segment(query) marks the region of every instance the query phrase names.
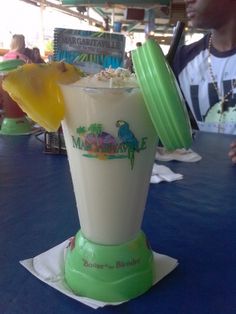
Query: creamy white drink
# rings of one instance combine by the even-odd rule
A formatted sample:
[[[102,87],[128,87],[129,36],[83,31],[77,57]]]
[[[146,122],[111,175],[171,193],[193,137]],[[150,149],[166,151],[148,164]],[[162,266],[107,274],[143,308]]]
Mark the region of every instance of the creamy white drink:
[[[110,69],[92,77],[83,78],[74,84],[61,86],[66,104],[66,113],[62,124],[66,145],[81,228],[83,235],[89,240],[99,244],[114,245],[121,244],[135,238],[140,231],[150,179],[155,153],[157,136],[144,103],[141,93],[134,78],[127,70],[121,69],[114,70]]]

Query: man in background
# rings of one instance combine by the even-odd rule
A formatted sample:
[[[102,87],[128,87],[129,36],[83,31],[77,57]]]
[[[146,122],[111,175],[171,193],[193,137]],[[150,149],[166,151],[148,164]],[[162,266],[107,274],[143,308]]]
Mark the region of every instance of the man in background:
[[[198,41],[189,45],[184,45],[178,49],[174,61],[173,69],[177,77],[185,99],[195,118],[198,124],[199,129],[203,131],[232,134],[236,134],[236,30],[236,0],[185,0],[187,16],[191,23],[192,27],[206,30],[206,35]],[[233,142],[229,155],[233,162],[236,162],[236,143]]]

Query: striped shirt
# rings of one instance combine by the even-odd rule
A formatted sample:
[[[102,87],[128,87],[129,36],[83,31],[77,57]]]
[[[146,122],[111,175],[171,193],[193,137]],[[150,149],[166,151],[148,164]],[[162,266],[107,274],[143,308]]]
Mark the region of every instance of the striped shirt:
[[[211,49],[211,64],[214,76],[214,79],[219,91],[219,95],[214,86],[212,77],[210,73],[208,62],[208,57],[209,33],[200,40],[189,45],[184,45],[178,49],[175,57],[173,69],[177,77],[184,96],[198,124],[200,130],[212,132],[216,132],[232,134],[236,134],[236,89],[235,85],[236,77],[236,48],[226,52],[219,52],[213,46]],[[228,94],[227,93],[232,90],[224,105],[224,109],[222,114],[219,96]]]

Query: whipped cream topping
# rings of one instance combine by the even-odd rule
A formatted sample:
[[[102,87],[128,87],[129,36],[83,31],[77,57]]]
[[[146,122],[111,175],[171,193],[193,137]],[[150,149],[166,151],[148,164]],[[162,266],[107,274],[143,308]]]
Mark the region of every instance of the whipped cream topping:
[[[77,85],[89,87],[95,87],[112,88],[133,87],[138,87],[138,84],[136,79],[135,74],[131,73],[128,69],[122,68],[118,68],[114,69],[112,68],[108,68],[104,70],[103,70],[96,74],[81,78],[80,80],[75,83]]]
[[[132,75],[132,73],[127,69],[123,68],[119,68],[113,69],[114,68],[110,68],[103,70],[95,75],[95,76],[98,80],[108,80],[112,78],[116,78],[119,80],[123,80],[131,77]]]

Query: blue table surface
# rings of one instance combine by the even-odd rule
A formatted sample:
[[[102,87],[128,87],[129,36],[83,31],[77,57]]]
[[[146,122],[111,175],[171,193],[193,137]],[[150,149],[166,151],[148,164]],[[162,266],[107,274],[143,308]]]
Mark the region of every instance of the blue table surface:
[[[192,314],[236,314],[236,168],[227,157],[228,148],[234,137],[220,134],[197,133],[192,149],[200,154],[203,158],[199,163],[172,162],[164,163],[174,171],[184,175],[184,179],[170,183],[164,182],[150,186],[142,228],[146,234],[154,251],[179,259],[179,264],[177,268],[142,296],[118,306],[109,306],[98,309],[96,313],[123,313]],[[78,231],[79,223],[68,165],[67,156],[45,154],[43,144],[32,136],[0,136],[0,310],[0,314],[54,313],[58,314],[83,313],[94,313],[93,309],[67,297],[39,280],[20,265],[19,261],[39,254],[60,243]]]

